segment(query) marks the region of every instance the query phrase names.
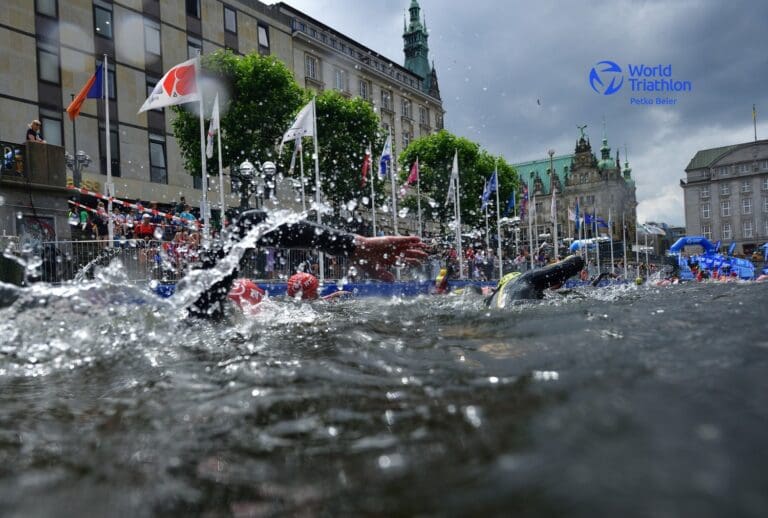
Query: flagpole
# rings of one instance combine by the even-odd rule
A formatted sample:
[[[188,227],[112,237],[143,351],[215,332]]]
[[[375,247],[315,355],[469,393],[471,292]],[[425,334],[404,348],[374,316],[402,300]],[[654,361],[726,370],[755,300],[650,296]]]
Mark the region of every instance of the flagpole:
[[[610,253],[611,262],[610,267],[610,272],[614,274],[614,258],[613,241],[613,237],[612,216],[611,207],[609,207],[609,216],[608,223],[609,227],[610,247],[611,248]]]
[[[218,109],[219,119],[217,122],[217,134],[218,156],[219,187],[220,193],[220,205],[221,203],[220,212],[220,219],[221,229],[223,230],[224,226],[226,205],[225,202],[224,188],[223,171],[221,137],[221,130],[220,113]],[[216,106],[220,109],[219,104],[219,98],[217,93],[215,101]]]
[[[459,278],[463,280],[463,249],[461,237],[461,222],[460,199],[460,187],[457,149],[455,155],[456,173],[455,182],[456,180],[455,199],[456,215],[457,227],[456,231],[457,235],[457,240],[459,264],[460,271],[459,274]]]
[[[531,201],[530,197],[532,192],[529,186],[528,193],[529,198],[526,217],[528,218],[528,239],[529,255],[531,270],[535,268],[533,247],[534,243],[533,238],[532,218]],[[535,198],[533,200],[534,202],[533,207],[535,210]]]
[[[397,170],[395,159],[395,155],[393,152],[390,161],[391,194],[392,212],[393,223],[393,227],[394,235],[398,235],[397,216],[397,202],[396,204],[397,197],[396,182],[395,177]],[[391,140],[391,128],[389,134]]]
[[[375,189],[374,185],[375,179],[378,174],[373,174],[373,164],[371,167],[371,183],[371,206],[372,220],[373,232],[372,236],[374,237],[377,235],[376,222],[376,210],[375,193]],[[372,149],[371,151],[370,158],[372,163]],[[369,143],[369,149],[371,147]]]
[[[485,231],[486,249],[487,251],[490,247],[489,231],[488,210],[488,203],[486,203],[485,206],[484,216],[485,218]]]
[[[636,218],[635,246],[636,254],[636,263],[637,275],[636,275],[639,279],[640,275],[639,251],[639,244],[638,229],[639,225]]]
[[[596,259],[597,275],[599,276],[601,272],[600,260],[599,239],[597,221],[596,210],[597,209],[593,208],[593,223],[594,239],[596,246]]]
[[[313,97],[312,104],[313,138],[314,150],[315,170],[316,192],[316,203],[317,223],[321,224],[321,188],[319,162],[319,150],[317,133],[316,112],[316,98]],[[319,252],[319,264],[320,274],[319,278],[321,286],[324,282],[324,252]]]
[[[418,154],[416,158],[417,168],[417,203],[418,225],[418,234],[419,238],[422,238],[422,219],[420,197],[420,170]]]
[[[622,216],[622,240],[623,250],[624,272],[624,278],[626,279],[628,275],[627,255],[626,242],[626,232],[625,215],[623,211]]]
[[[114,228],[112,199],[114,195],[114,186],[112,180],[111,145],[109,102],[108,67],[108,57],[106,53],[104,54],[103,77],[103,88],[105,112],[105,120],[106,124],[105,133],[106,155],[106,166],[107,180],[105,188],[108,199],[108,205],[107,209],[108,215],[108,236],[110,248],[114,246]]]
[[[301,191],[302,207],[303,212],[307,211],[305,192],[305,179],[304,172],[303,149],[303,137],[299,137],[299,138],[295,140],[295,145],[299,146],[298,147],[298,151],[300,164]]]
[[[201,61],[199,49],[195,65],[195,79],[198,86],[199,100],[200,145],[201,151],[201,186],[202,190],[200,211],[203,219],[203,243],[207,246],[209,237],[209,216],[207,196],[208,184],[206,155],[205,150],[204,108],[203,92],[199,87],[200,82],[199,80]]]
[[[558,240],[557,219],[557,208],[556,195],[554,185],[552,188],[552,207],[553,215],[552,213],[553,221],[553,238],[554,254],[555,262],[559,260]]]
[[[503,271],[502,250],[500,232],[500,198],[499,193],[500,187],[500,183],[498,175],[498,166],[497,161],[495,165],[496,183],[496,197],[497,233],[497,252],[499,264],[499,280],[503,275]]]

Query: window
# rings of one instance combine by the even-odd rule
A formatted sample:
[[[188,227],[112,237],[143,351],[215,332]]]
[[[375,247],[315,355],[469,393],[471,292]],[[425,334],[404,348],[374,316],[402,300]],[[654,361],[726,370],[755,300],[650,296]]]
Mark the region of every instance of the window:
[[[768,219],[767,219],[765,220],[764,221],[764,227],[763,234],[767,236],[768,236]]]
[[[711,208],[710,203],[706,202],[708,203],[703,203],[701,206],[701,210],[702,218],[704,219],[708,219],[710,218]]]
[[[112,166],[111,172],[113,176],[120,177],[120,171],[119,167],[120,163],[119,144],[118,131],[114,129],[110,129],[110,154]],[[106,174],[106,168],[107,161],[106,157],[107,153],[105,135],[105,127],[102,122],[99,126],[100,164],[100,170],[101,174]]]
[[[730,188],[728,184],[723,182],[720,186],[720,194],[721,196],[725,196],[730,195]]]
[[[722,226],[722,230],[721,234],[723,240],[728,240],[732,239],[732,233],[731,224],[729,223],[724,223]]]
[[[38,42],[37,50],[38,66],[38,74],[39,80],[55,84],[60,84],[58,47],[39,41]]]
[[[94,26],[96,35],[109,39],[112,39],[113,35],[112,26],[112,8],[110,4],[98,0],[94,0]]]
[[[150,133],[149,138],[150,170],[150,181],[153,183],[168,184],[165,148],[165,138],[161,135]]]
[[[436,114],[435,123],[435,127],[438,129],[443,129],[443,115],[441,114]]]
[[[730,216],[730,202],[729,200],[725,200],[720,202],[721,208],[721,216],[726,217]]]
[[[338,68],[334,70],[334,85],[335,89],[342,92],[348,92],[347,81],[347,72],[344,70]]]
[[[381,90],[381,105],[382,109],[391,110],[392,108],[392,94],[390,90]]]
[[[188,16],[191,16],[196,18],[200,18],[200,0],[186,0],[186,12]]]
[[[750,168],[749,164],[739,164],[737,168],[739,174],[740,173],[748,173],[750,172]]]
[[[145,18],[144,25],[145,49],[147,53],[159,56],[161,53],[160,26],[157,22]]]
[[[724,167],[719,167],[717,170],[718,175],[725,176],[727,176],[729,173],[730,167],[728,166],[722,166]]]
[[[269,35],[269,30],[267,26],[258,23],[258,36],[259,46],[263,49],[268,51],[270,46]]]
[[[759,168],[762,170],[768,170],[768,160],[764,160],[759,162]]]
[[[402,139],[403,149],[407,148],[410,143],[412,139],[412,135],[410,131],[403,131]]]
[[[305,76],[314,80],[318,80],[319,67],[318,66],[318,59],[311,55],[307,54],[305,57]]]
[[[752,238],[753,236],[753,224],[751,220],[747,220],[742,222],[742,237],[745,238]]]
[[[361,79],[359,82],[359,93],[360,97],[366,100],[370,100],[370,84],[367,80]]]
[[[768,197],[764,197],[763,200],[763,213],[768,213]]]
[[[188,59],[191,59],[195,57],[199,54],[202,54],[202,43],[201,39],[192,36],[188,36],[188,40],[187,44],[188,48]]]
[[[42,134],[47,143],[59,146],[63,146],[62,129],[62,116],[60,110],[40,109],[40,118],[42,125]]]
[[[743,180],[741,185],[741,189],[740,192],[743,193],[747,193],[751,192],[751,184],[750,180]]]
[[[386,122],[383,122],[382,125],[384,132],[385,133],[389,134],[390,132],[390,124]]]
[[[743,214],[751,214],[752,212],[752,199],[750,198],[745,198],[741,200],[742,215]]]
[[[701,232],[704,237],[708,239],[711,239],[711,225],[709,224],[702,224],[701,227]]]
[[[404,98],[401,102],[401,115],[404,117],[411,118],[411,105],[409,100],[405,99]]]
[[[419,120],[420,124],[424,125],[428,125],[429,121],[428,110],[423,106],[419,106]]]
[[[232,8],[225,5],[224,7],[224,30],[231,33],[236,34],[237,32],[237,12]]]
[[[700,198],[705,199],[710,198],[710,187],[708,186],[702,186],[700,192]]]
[[[768,177],[764,177],[763,179],[762,177],[761,188],[763,190],[768,190]]]
[[[37,14],[48,16],[53,18],[57,18],[57,0],[36,0],[36,10]]]

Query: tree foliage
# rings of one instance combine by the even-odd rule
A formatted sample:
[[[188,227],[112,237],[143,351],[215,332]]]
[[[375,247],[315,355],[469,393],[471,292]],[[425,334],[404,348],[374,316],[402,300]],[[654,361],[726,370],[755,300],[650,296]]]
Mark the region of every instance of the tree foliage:
[[[318,141],[322,190],[324,196],[335,209],[366,197],[370,199],[370,184],[363,186],[361,172],[366,147],[370,144],[374,151],[380,148],[382,139],[379,134],[379,120],[370,103],[358,97],[349,99],[330,89],[319,95],[316,100]],[[305,177],[314,178],[314,164],[312,157],[314,150],[313,139],[306,137],[303,142]],[[287,145],[284,154],[284,161],[288,161],[294,145]],[[371,167],[368,173],[368,182],[377,169],[372,155]],[[293,176],[300,174],[297,165]],[[377,190],[381,192],[381,187],[377,185]],[[314,185],[313,180],[308,183]]]
[[[399,156],[399,181],[402,185],[408,176],[411,165],[419,158],[423,217],[445,222],[453,219],[453,202],[446,203],[454,155],[458,151],[461,215],[463,224],[476,225],[485,220],[481,209],[481,198],[486,181],[491,177],[495,167],[498,167],[499,181],[499,195],[502,211],[511,193],[518,185],[517,175],[513,167],[500,157],[495,157],[484,150],[477,144],[465,138],[456,136],[442,129],[440,132],[414,140]],[[408,197],[404,200],[404,204],[413,210],[417,204],[415,199],[416,189],[411,189]],[[495,193],[491,195],[489,207],[495,207]],[[425,204],[425,199],[431,201]],[[495,218],[495,209],[492,213]]]
[[[203,83],[206,117],[210,117],[216,90],[220,95],[220,103],[222,138],[222,159],[224,166],[240,164],[244,160],[258,161],[275,160],[274,151],[284,132],[291,124],[293,116],[303,103],[305,93],[294,80],[292,72],[274,56],[263,56],[253,53],[243,56],[236,56],[231,51],[221,50],[202,57]],[[199,176],[201,170],[199,114],[196,103],[172,107],[177,116],[173,123],[174,134],[180,147],[185,167],[192,175]],[[207,160],[208,174],[218,175],[218,160]]]

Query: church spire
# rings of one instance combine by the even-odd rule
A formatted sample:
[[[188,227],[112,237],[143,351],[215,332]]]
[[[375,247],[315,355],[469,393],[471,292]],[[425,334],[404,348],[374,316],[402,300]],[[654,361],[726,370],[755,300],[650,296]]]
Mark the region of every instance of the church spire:
[[[430,66],[428,56],[428,34],[426,28],[426,24],[421,22],[420,7],[417,0],[411,0],[409,11],[410,17],[408,25],[404,29],[403,38],[404,42],[405,66],[408,70],[422,78],[422,90],[426,93],[430,92],[432,80],[433,70]]]

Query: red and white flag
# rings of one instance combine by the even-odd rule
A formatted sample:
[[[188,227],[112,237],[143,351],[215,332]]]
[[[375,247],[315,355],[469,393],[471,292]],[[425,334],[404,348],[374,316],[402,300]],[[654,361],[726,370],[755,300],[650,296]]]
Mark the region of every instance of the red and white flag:
[[[196,69],[198,66],[198,58],[193,58],[171,68],[159,81],[152,92],[141,107],[138,114],[149,110],[195,101],[199,101],[200,97],[197,81],[197,76]]]
[[[404,185],[400,189],[400,193],[401,197],[406,196],[408,187],[409,187],[419,181],[419,166],[418,157],[417,157],[411,168],[410,173]]]
[[[371,150],[369,145],[365,151],[361,174],[361,186],[365,187],[367,183],[367,175],[370,168],[371,162]]]

